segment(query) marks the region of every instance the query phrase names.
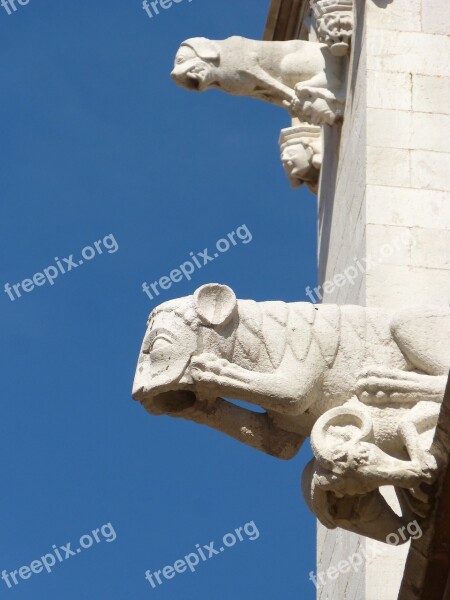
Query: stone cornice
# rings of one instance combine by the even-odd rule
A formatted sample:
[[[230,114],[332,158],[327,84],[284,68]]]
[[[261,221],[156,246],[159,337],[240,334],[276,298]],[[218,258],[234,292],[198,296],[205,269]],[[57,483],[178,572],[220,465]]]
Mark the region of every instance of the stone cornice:
[[[304,22],[306,18],[311,11],[309,0],[272,0],[264,33],[263,40],[268,41],[282,41],[294,39],[307,39],[307,32],[304,28]]]

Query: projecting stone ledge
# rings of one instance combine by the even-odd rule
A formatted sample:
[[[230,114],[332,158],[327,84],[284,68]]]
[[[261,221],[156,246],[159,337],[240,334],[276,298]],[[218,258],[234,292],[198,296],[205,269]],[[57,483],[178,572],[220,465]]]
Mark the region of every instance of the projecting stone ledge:
[[[402,584],[398,600],[449,600],[450,594],[450,461],[432,491],[435,498],[435,507],[433,512],[422,525],[424,536],[412,542],[408,557]],[[450,458],[450,376],[448,383],[435,436],[434,447],[440,448],[441,456],[445,452]]]

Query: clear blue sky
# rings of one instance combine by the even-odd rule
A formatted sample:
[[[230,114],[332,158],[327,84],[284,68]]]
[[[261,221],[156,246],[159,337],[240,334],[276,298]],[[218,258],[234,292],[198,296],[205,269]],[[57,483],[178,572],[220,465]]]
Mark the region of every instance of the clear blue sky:
[[[292,192],[279,162],[278,135],[289,122],[285,111],[260,102],[213,92],[192,95],[174,85],[168,76],[180,41],[197,35],[219,39],[236,34],[261,39],[269,6],[269,0],[184,0],[150,20],[138,1],[31,1],[16,12],[10,15],[0,6],[2,109],[0,122],[2,146],[2,210],[0,219],[2,368],[0,570],[15,571],[69,541],[76,548],[80,537],[111,521],[118,539],[100,543],[54,567],[52,573],[34,574],[11,589],[0,579],[0,597],[24,600],[142,600],[153,597],[161,600],[312,599],[316,594],[307,574],[315,568],[315,520],[309,513],[300,492],[300,475],[311,454],[308,443],[294,460],[286,463],[266,456],[213,431],[184,421],[152,417],[131,399],[131,384],[148,313],[160,301],[190,294],[201,284],[215,281],[229,284],[240,298],[306,301],[305,287],[316,283],[316,199],[306,190]],[[255,521],[261,537],[239,544],[199,566],[197,572],[181,574],[154,590],[144,578],[145,571],[162,569],[195,549],[195,544],[206,545],[250,521]],[[142,282],[153,282],[244,223],[253,235],[252,243],[239,245],[162,294],[154,303],[141,291]],[[72,254],[79,259],[82,249],[112,233],[120,249],[97,257],[11,301],[2,287],[19,283]]]

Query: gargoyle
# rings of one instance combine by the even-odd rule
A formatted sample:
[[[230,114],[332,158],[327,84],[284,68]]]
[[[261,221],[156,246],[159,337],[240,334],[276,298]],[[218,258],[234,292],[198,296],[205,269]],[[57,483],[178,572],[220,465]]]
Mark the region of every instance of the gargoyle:
[[[202,91],[213,88],[217,88],[231,94],[261,99],[289,110],[293,116],[314,124],[333,124],[342,117],[345,97],[343,89],[343,60],[333,55],[326,44],[297,40],[268,42],[253,40],[237,36],[233,36],[225,40],[215,41],[200,37],[183,42],[176,56],[174,69],[171,74],[172,79],[179,85],[191,91]]]
[[[152,312],[140,354],[132,395],[152,414],[184,418],[212,427],[264,452],[283,459],[295,456],[305,439],[310,436],[315,457],[303,476],[303,490],[308,503],[318,518],[328,527],[339,526],[382,541],[391,533],[408,522],[413,514],[424,514],[427,498],[419,486],[435,481],[440,465],[439,453],[430,450],[450,365],[448,342],[450,329],[450,310],[445,307],[419,307],[394,311],[361,307],[238,300],[230,288],[215,283],[199,287],[195,295],[163,303]],[[386,485],[395,486],[403,511],[402,517],[397,516],[380,495],[379,488]],[[257,413],[238,406],[222,398],[242,401],[262,407],[266,412]]]

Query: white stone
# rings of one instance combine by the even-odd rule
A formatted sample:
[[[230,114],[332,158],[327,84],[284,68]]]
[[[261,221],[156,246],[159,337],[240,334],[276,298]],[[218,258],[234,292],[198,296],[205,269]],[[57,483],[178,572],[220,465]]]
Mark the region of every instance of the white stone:
[[[450,226],[450,204],[447,193],[450,170],[444,154],[413,150],[423,145],[435,151],[431,144],[445,144],[448,137],[441,122],[440,138],[433,118],[431,136],[422,117],[412,114],[410,129],[398,132],[397,140],[401,138],[413,147],[399,148],[390,133],[377,132],[375,122],[369,123],[368,108],[448,114],[450,110],[449,45],[446,37],[421,33],[421,4],[425,5],[428,0],[395,0],[391,1],[356,0],[356,24],[353,39],[354,48],[350,61],[349,85],[341,139],[329,138],[325,143],[319,202],[319,262],[320,282],[324,282],[354,263],[354,257],[361,259],[375,252],[381,241],[391,242],[400,230],[412,230],[416,244],[402,255],[407,264],[398,259],[396,264],[371,264],[353,286],[345,286],[324,297],[326,302],[353,303],[399,309],[410,303],[448,305],[450,297],[450,274],[448,268],[431,268],[430,265],[445,264],[445,256],[437,256],[442,250],[434,244],[432,253],[422,246],[431,228],[444,242]],[[364,563],[360,571],[341,576],[338,581],[330,581],[318,594],[319,600],[396,600],[405,562],[405,547],[388,547],[386,555]],[[318,549],[319,571],[336,564],[323,547],[325,543],[337,549],[338,556],[352,554],[356,545],[350,533],[326,530],[319,524]],[[390,141],[392,148],[370,147],[377,138],[377,143]],[[386,130],[388,123],[380,119],[377,127]],[[440,0],[441,7],[450,5],[446,0]],[[384,227],[371,229],[371,223]]]
[[[412,187],[419,188],[439,190],[446,190],[450,191],[450,155],[445,153],[421,151],[411,151],[411,183]]]
[[[138,362],[133,394],[151,414],[180,417],[210,426],[266,453],[285,459],[293,458],[309,434],[315,458],[304,471],[303,491],[309,505],[323,524],[331,528],[339,526],[381,541],[402,525],[402,520],[382,499],[378,489],[389,484],[407,490],[416,489],[424,482],[432,483],[437,475],[436,457],[430,453],[426,434],[435,427],[450,365],[450,308],[419,307],[395,311],[357,307],[298,303],[238,301],[230,287],[210,283],[198,289],[193,296],[166,302],[151,313]],[[265,409],[266,413],[256,413],[234,405],[221,398],[244,401]]]
[[[450,152],[450,115],[445,115],[397,110],[391,110],[368,108],[367,113],[367,128],[368,144],[380,147],[427,150],[431,150],[439,152]]]
[[[412,76],[413,106],[413,110],[422,112],[450,114],[450,77],[437,77],[418,75]]]
[[[384,268],[384,266],[389,264],[410,266],[411,262],[411,240],[413,237],[411,229],[407,228],[384,224],[367,225],[367,253],[366,258],[370,260],[374,268]]]
[[[411,265],[419,267],[424,267],[432,269],[446,269],[450,271],[450,230],[435,229],[413,228],[411,233],[414,240],[414,244],[411,249]]]
[[[412,31],[421,32],[421,0],[394,0],[391,2],[384,2],[382,3],[371,0],[366,5],[367,14],[366,19],[368,26],[372,29],[378,29],[398,31]]]
[[[373,185],[367,185],[367,223],[394,225],[401,227],[415,227],[450,230],[450,204],[447,193],[438,191]]]
[[[367,66],[370,70],[385,71],[390,71],[425,75],[450,76],[450,62],[448,58],[450,51],[450,37],[398,31],[378,30],[369,28],[367,32],[368,47]]]
[[[407,73],[384,72],[367,70],[367,107],[400,110],[411,110],[412,104],[412,83],[411,76]]]
[[[319,585],[317,592],[317,600],[339,600],[348,598],[365,599],[360,584],[364,579],[366,564],[364,559],[365,549],[365,540],[359,536],[341,529],[329,530],[322,526],[319,521],[317,531],[317,573],[323,574],[324,585]],[[336,567],[343,561],[347,561],[354,559],[355,566],[347,574],[342,573],[337,580],[332,580],[325,575],[330,567]],[[362,559],[361,564],[357,566],[358,556]]]
[[[410,150],[376,147],[367,147],[367,183],[376,184],[383,182],[384,185],[402,187],[409,187],[411,183],[410,162]],[[416,185],[413,187],[421,187]]]
[[[325,152],[319,203],[320,276],[322,284],[355,264],[355,259],[370,259],[405,233],[413,237],[394,254],[373,261],[354,282],[324,293],[324,302],[368,304],[368,314],[384,307],[373,322],[377,335],[345,326],[343,315],[357,315],[356,307],[322,307],[305,329],[317,333],[314,342],[324,334],[322,360],[332,355],[336,308],[341,319],[337,328],[350,338],[347,368],[335,369],[352,377],[351,356],[363,338],[383,368],[393,361],[379,355],[378,333],[390,349],[390,338],[380,334],[381,316],[413,303],[449,306],[450,283],[447,247],[448,243],[449,205],[445,192],[449,188],[448,119],[425,113],[449,113],[450,43],[442,30],[447,6],[439,0],[437,16],[429,10],[438,3],[431,0],[421,14],[421,0],[355,1],[357,17],[366,16],[354,40],[354,54],[350,59],[349,88],[341,139],[339,127],[325,127]],[[291,392],[298,373],[289,362],[277,363],[294,304],[234,302],[231,290],[217,286],[207,286],[196,293],[189,310],[189,331],[183,330],[183,311],[175,304],[155,315],[156,323],[182,329],[173,360],[157,362],[154,378],[145,357],[141,356],[134,391],[151,413],[184,417],[218,429],[247,444],[285,459],[294,455],[305,436],[311,434],[316,458],[306,475],[305,496],[320,519],[330,527],[338,525],[378,538],[396,522],[392,512],[384,512],[385,524],[362,525],[358,517],[346,523],[339,518],[339,508],[353,508],[347,494],[357,492],[362,499],[379,490],[364,488],[370,476],[388,473],[391,484],[398,471],[389,460],[397,458],[405,465],[416,451],[428,466],[427,443],[423,437],[399,459],[400,439],[394,438],[394,453],[385,451],[379,432],[398,424],[398,412],[391,416],[377,414],[377,438],[347,447],[348,419],[371,426],[366,412],[359,413],[363,399],[382,402],[387,389],[368,389],[380,373],[368,372],[360,397],[340,404],[338,381],[313,393],[314,399],[311,421],[301,411]],[[287,51],[280,62],[272,54],[258,46],[256,56],[268,58],[261,70],[249,61],[251,41],[241,41],[239,51],[226,54],[226,41],[218,43],[220,52],[189,54],[195,64],[191,74],[200,89],[211,75],[212,88],[220,84],[225,91],[257,97],[288,108],[291,113],[321,124],[341,120],[344,96],[339,85],[292,84],[287,82],[284,58],[303,65],[300,53]],[[319,593],[320,599],[394,600],[404,559],[401,549],[388,547],[386,556],[365,563],[356,575],[330,582]],[[363,546],[365,541],[348,532],[319,529],[321,543],[335,541],[317,550],[325,569],[334,564],[333,558]],[[242,309],[254,315],[245,320],[249,342],[235,345],[230,359],[228,343],[234,334],[235,312]],[[179,389],[170,384],[160,397],[151,398],[169,364],[171,373],[178,362],[191,373],[176,380]],[[270,419],[222,403],[219,394],[264,406]],[[391,390],[405,377],[424,374],[414,363],[389,374]],[[202,354],[183,352],[183,345],[191,347],[198,327],[202,330]],[[345,495],[333,504],[322,495],[325,489]],[[167,341],[163,334],[156,342],[155,356],[165,352]],[[367,470],[353,467],[352,458],[361,464],[369,457]],[[435,417],[436,403],[427,406],[426,415]],[[416,416],[415,409],[405,416],[408,427]],[[270,389],[265,376],[286,373],[290,377],[270,378]],[[430,344],[433,336],[428,332],[418,337]],[[347,346],[340,343],[337,361]],[[374,590],[382,572],[383,585]],[[316,354],[313,365],[323,364]],[[369,508],[357,516],[371,515]],[[218,338],[223,327],[226,340]],[[205,46],[216,43],[202,38]],[[349,471],[355,478],[350,482],[346,476]],[[309,394],[296,394],[304,400]],[[393,326],[390,331],[397,344]],[[147,379],[151,385],[139,385]]]
[[[403,265],[408,268],[412,266],[433,269],[450,269],[450,230],[440,229],[435,229],[420,227],[401,227],[383,224],[377,225],[368,225],[367,236],[367,257],[373,262],[374,266],[382,268],[386,265]]]
[[[312,0],[311,4],[315,18],[315,27],[319,41],[327,44],[330,48],[332,53],[337,56],[343,56],[347,54],[349,50],[353,31],[353,0]]]
[[[434,269],[400,265],[383,265],[383,268],[369,270],[366,275],[366,295],[365,299],[368,304],[373,306],[386,304],[388,299],[389,306],[400,308],[411,302],[419,304],[428,303],[438,305],[447,304],[450,297],[450,279],[448,270],[442,269]]]
[[[414,112],[412,116],[411,131],[411,143],[410,148],[450,153],[450,115]]]
[[[413,124],[412,123],[413,115],[410,111],[390,110],[367,108],[367,142],[369,145],[383,148],[402,148],[407,149],[412,147]]]
[[[360,597],[356,596],[353,598],[364,598],[364,600],[393,600],[393,591],[396,598],[395,591],[400,589],[405,564],[410,545],[409,543],[399,546],[386,546],[373,541],[366,541],[367,566],[366,570],[365,595]],[[395,495],[390,487],[388,488],[390,492],[388,496],[384,490],[383,491],[386,498],[387,495],[388,501],[397,500],[391,496]]]
[[[436,34],[449,35],[450,33],[450,3],[446,0],[424,0],[422,3],[422,28],[424,32]]]
[[[217,88],[234,95],[246,96],[264,100],[289,110],[293,116],[313,124],[332,124],[342,117],[345,100],[343,85],[344,67],[343,59],[334,56],[325,44],[298,40],[263,42],[236,36],[223,40],[210,40],[206,38],[194,38],[184,41],[175,57],[175,65],[171,76],[177,84],[191,91],[204,91],[208,89]]]

